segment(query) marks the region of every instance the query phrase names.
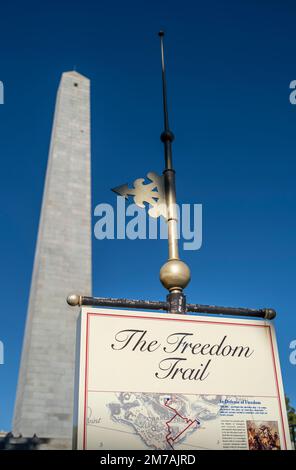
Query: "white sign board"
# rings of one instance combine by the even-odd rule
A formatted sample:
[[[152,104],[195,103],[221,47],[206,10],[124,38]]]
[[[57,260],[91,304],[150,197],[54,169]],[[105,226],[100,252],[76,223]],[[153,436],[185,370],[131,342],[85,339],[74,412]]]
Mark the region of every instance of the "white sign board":
[[[76,402],[77,406],[74,431],[77,449],[145,449],[174,450],[227,449],[274,450],[291,448],[276,340],[273,325],[266,320],[247,320],[188,315],[175,315],[163,313],[137,312],[82,307],[78,328]]]

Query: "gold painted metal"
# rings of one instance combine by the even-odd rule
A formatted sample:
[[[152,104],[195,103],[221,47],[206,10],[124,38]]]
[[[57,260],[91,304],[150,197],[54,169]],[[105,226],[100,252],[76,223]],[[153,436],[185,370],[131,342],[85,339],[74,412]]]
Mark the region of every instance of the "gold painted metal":
[[[167,210],[165,197],[164,176],[160,176],[156,173],[151,171],[147,174],[147,178],[151,182],[145,183],[145,178],[139,178],[134,181],[131,188],[126,184],[121,185],[112,189],[112,191],[119,195],[128,199],[129,196],[133,197],[135,204],[141,208],[145,207],[144,202],[150,205],[148,212],[149,216],[155,218],[162,216],[167,220]]]
[[[191,276],[189,267],[184,262],[179,259],[170,259],[163,265],[160,271],[160,278],[161,282],[164,286],[166,288],[171,292],[180,292],[187,286],[190,281]]]
[[[68,294],[67,301],[68,305],[73,306],[81,306],[81,296],[76,294],[70,294],[69,296]]]

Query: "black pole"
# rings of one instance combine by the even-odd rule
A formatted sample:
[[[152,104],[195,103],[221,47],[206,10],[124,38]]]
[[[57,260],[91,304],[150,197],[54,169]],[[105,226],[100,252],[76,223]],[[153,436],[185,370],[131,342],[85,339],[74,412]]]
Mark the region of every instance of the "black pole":
[[[163,104],[164,124],[164,128],[165,132],[168,132],[169,130],[168,109],[167,104],[167,99],[166,78],[165,68],[164,51],[164,46],[163,42],[164,32],[160,31],[158,34],[160,38],[161,52],[162,75],[162,79],[163,97]]]
[[[120,298],[91,297],[85,296],[75,296],[75,303],[71,295],[68,298],[68,303],[73,306],[78,305],[83,306],[118,307],[134,309],[163,310],[171,313],[171,306],[170,302],[158,301],[139,300]],[[194,304],[187,304],[186,309],[187,312],[202,313],[207,314],[237,316],[271,319],[275,318],[276,312],[272,309],[267,308],[261,309],[256,309],[214,306],[210,305]]]

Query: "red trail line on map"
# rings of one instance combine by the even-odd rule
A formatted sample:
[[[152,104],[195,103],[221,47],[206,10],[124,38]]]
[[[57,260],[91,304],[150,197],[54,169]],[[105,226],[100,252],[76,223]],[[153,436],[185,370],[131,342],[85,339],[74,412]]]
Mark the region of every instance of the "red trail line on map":
[[[171,406],[168,405],[168,402],[172,400],[169,398],[165,401],[164,405],[176,414],[168,421],[167,420],[166,425],[168,429],[168,433],[166,436],[166,440],[172,449],[174,449],[174,448],[170,441],[174,442],[191,426],[195,423],[198,425],[200,424],[198,420],[197,419],[193,420],[192,420],[181,415],[176,409]],[[190,423],[174,438],[168,436],[170,436],[172,431],[171,432],[170,424],[177,416],[179,417],[187,423]]]

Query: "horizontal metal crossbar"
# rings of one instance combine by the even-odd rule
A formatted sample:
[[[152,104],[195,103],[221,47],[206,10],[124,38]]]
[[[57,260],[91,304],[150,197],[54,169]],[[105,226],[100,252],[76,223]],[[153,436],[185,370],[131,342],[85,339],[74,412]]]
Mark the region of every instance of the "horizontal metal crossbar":
[[[70,295],[67,300],[69,305],[73,306],[77,305],[84,306],[118,307],[135,309],[162,310],[169,312],[172,312],[171,303],[170,301],[159,301],[139,300],[123,298],[90,297],[86,296]],[[195,304],[186,304],[185,313],[189,312],[222,315],[237,316],[262,318],[271,320],[271,319],[275,318],[276,314],[275,310],[268,308],[258,309],[254,309],[234,307],[229,307]]]

